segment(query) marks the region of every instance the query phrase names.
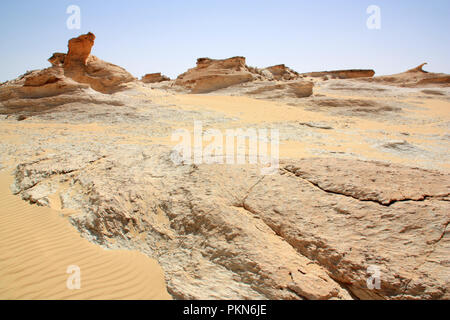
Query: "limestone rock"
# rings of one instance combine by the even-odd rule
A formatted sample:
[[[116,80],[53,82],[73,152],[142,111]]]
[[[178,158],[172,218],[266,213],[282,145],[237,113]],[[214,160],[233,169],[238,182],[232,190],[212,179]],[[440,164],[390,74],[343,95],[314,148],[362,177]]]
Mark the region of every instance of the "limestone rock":
[[[81,68],[85,66],[88,58],[90,55],[96,36],[90,32],[84,35],[80,35],[79,37],[70,39],[68,43],[68,52],[65,58],[64,63],[64,69]]]
[[[370,78],[374,76],[375,72],[374,70],[368,69],[351,69],[347,70],[338,70],[330,71],[312,72],[300,74],[303,76],[319,78],[322,78],[326,76],[329,78],[342,79],[365,78]]]
[[[245,57],[234,57],[228,59],[220,60],[216,60],[208,58],[199,58],[197,61],[197,66],[180,75],[176,80],[175,84],[185,87],[191,90],[192,93],[206,93],[238,84],[250,81],[254,79],[254,74],[250,72],[245,63]]]
[[[294,80],[299,78],[299,73],[287,67],[283,64],[279,64],[281,65],[277,65],[265,68],[264,71],[268,71],[271,75],[273,79],[278,80]]]
[[[149,73],[151,74],[147,74],[142,77],[141,81],[145,83],[154,83],[166,81],[169,81],[170,79],[169,77],[165,76],[160,73]]]
[[[255,85],[256,88],[251,90],[247,92],[250,96],[268,99],[278,98],[283,97],[287,97],[302,98],[312,96],[313,92],[314,83],[307,81],[289,81],[291,82],[279,83],[275,84]]]
[[[450,87],[450,75],[442,73],[433,73],[423,70],[423,66],[428,63],[424,63],[414,68],[402,73],[392,75],[375,77],[371,79],[363,79],[366,81],[403,87]]]
[[[126,88],[128,83],[135,80],[133,76],[120,67],[104,61],[90,54],[95,38],[92,32],[69,41],[67,54],[59,53],[54,53],[48,60],[53,66],[42,70],[30,71],[18,78],[4,83],[0,87],[0,113],[29,112],[36,112],[40,109],[44,111],[59,105],[74,102],[84,102],[89,101],[95,103],[108,100],[100,97],[94,97],[88,89],[92,88],[96,91],[107,94],[116,92]],[[109,101],[113,104],[118,105],[113,101]]]
[[[101,155],[95,153],[65,154],[20,165],[16,171],[16,190],[28,199],[45,204],[45,192],[52,192],[61,182],[70,187],[61,195],[63,206],[80,208],[83,212],[71,219],[84,236],[105,246],[111,238],[129,248],[136,248],[158,259],[165,272],[169,292],[175,297],[185,299],[348,299],[354,297],[364,299],[449,299],[448,254],[450,243],[447,228],[450,218],[448,175],[437,172],[375,162],[329,159],[311,159],[282,161],[279,173],[271,176],[260,176],[258,167],[250,165],[176,165],[171,162],[168,149],[160,146],[147,147],[145,152],[129,149]],[[380,270],[381,288],[374,290],[367,286],[370,265]],[[145,234],[145,238],[134,237],[138,234]]]
[[[66,54],[62,53],[54,53],[48,60],[52,65],[53,66],[57,67],[61,67],[64,65],[65,57],[66,59]]]

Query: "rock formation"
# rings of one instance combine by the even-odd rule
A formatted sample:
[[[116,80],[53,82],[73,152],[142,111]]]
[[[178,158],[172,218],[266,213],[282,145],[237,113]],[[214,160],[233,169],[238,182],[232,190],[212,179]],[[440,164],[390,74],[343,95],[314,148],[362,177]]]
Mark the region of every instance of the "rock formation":
[[[126,84],[134,80],[133,76],[122,68],[104,61],[90,54],[95,38],[92,33],[80,36],[69,41],[67,54],[55,53],[47,60],[53,65],[45,69],[28,72],[17,79],[3,83],[0,87],[0,113],[9,113],[27,109],[32,111],[43,110],[67,103],[74,102],[104,102],[109,99],[87,92],[92,89],[101,93],[113,93],[126,88]]]
[[[449,189],[449,176],[438,172],[384,163],[324,158],[299,159],[280,163],[280,172],[270,176],[260,176],[258,167],[247,165],[173,165],[167,149],[154,146],[145,150],[123,151],[100,155],[92,152],[47,158],[18,166],[16,172],[16,191],[28,200],[45,203],[47,195],[65,181],[68,188],[61,196],[64,206],[82,208],[83,213],[72,217],[73,222],[86,237],[105,245],[112,239],[127,241],[157,259],[164,269],[169,291],[174,297],[186,299],[352,299],[449,299],[448,256],[450,245],[447,229],[450,220]],[[368,269],[373,264],[381,271],[381,288],[373,291],[367,285]],[[133,234],[145,234],[145,238],[134,238]]]
[[[68,52],[64,60],[64,74],[78,82],[87,84],[95,90],[104,93],[113,93],[122,90],[125,84],[136,79],[124,69],[120,67],[104,61],[90,54],[92,47],[94,44],[95,36],[91,33],[71,39],[68,44]]]
[[[299,73],[287,67],[283,64],[279,64],[281,65],[277,65],[269,67],[263,69],[264,75],[270,79],[279,80],[294,80],[299,78]],[[265,71],[269,71],[268,75]]]
[[[253,80],[256,76],[246,66],[244,57],[235,57],[227,59],[221,60],[216,60],[208,58],[199,58],[197,61],[197,66],[178,76],[174,84],[185,87],[191,90],[192,93],[206,93]]]
[[[280,83],[272,84],[274,83],[268,84],[267,83],[257,84],[255,83],[252,89],[243,93],[244,94],[259,98],[268,99],[279,99],[291,97],[296,98],[302,98],[311,96],[313,92],[314,83],[307,81],[291,81],[289,82]]]
[[[301,75],[282,64],[262,69],[248,67],[243,56],[220,60],[199,58],[196,67],[179,76],[174,83],[196,93],[217,92],[216,96],[177,95],[171,90],[155,90],[159,85],[146,86],[139,82],[130,90],[119,93],[134,79],[127,71],[90,55],[96,37],[90,33],[70,40],[68,54],[56,53],[48,59],[52,67],[28,72],[19,78],[0,85],[0,104],[1,122],[0,165],[14,170],[13,192],[29,202],[45,206],[56,206],[74,211],[66,218],[89,240],[110,249],[136,249],[157,260],[162,267],[170,294],[177,299],[450,299],[449,267],[450,177],[447,164],[449,135],[443,111],[449,90],[424,92],[440,96],[433,111],[422,107],[434,97],[422,97],[423,89],[401,89],[395,86],[448,86],[448,75],[428,73],[420,66],[398,75],[372,78],[373,70],[345,70]],[[279,159],[279,167],[273,175],[261,176],[261,166],[249,164],[198,164],[174,163],[175,149],[164,141],[180,127],[190,127],[195,120],[203,121],[206,130],[234,128],[265,130],[274,128],[279,131],[280,146],[291,153]],[[381,287],[375,290],[367,285],[371,266],[380,270]],[[166,78],[159,73],[146,75],[141,81],[153,84]],[[345,78],[332,81],[305,81],[304,76]],[[374,116],[360,122],[361,114]],[[312,96],[314,86],[319,87],[319,94]],[[307,150],[300,157],[297,149]],[[20,123],[9,118],[16,115]]]
[[[424,63],[416,67],[405,72],[392,75],[375,77],[371,79],[364,79],[367,81],[403,87],[426,87],[430,86],[439,87],[450,87],[450,75],[442,73],[434,73],[428,72],[423,70],[423,66],[428,63]]]
[[[68,43],[68,52],[65,58],[64,63],[64,69],[67,70],[85,67],[95,41],[95,35],[90,32],[84,35],[80,35],[79,37],[70,39]]]
[[[142,77],[141,81],[145,83],[156,83],[166,81],[170,81],[170,78],[161,74],[162,73],[149,73],[151,74],[146,74],[146,75]]]
[[[320,78],[326,77],[334,79],[341,79],[364,78],[369,78],[374,76],[375,72],[374,70],[366,69],[350,69],[348,70],[343,70],[327,71],[315,72],[303,73],[300,75],[304,76]]]

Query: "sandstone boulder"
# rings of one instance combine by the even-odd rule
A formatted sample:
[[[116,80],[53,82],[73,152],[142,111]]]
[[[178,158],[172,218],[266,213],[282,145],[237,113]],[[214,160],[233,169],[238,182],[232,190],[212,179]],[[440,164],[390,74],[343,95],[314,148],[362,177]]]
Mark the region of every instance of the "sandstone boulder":
[[[94,44],[95,35],[90,33],[69,40],[68,47],[68,52],[64,60],[64,74],[78,82],[89,84],[95,90],[104,93],[113,93],[122,90],[125,84],[136,79],[124,69],[116,65],[104,61],[90,54],[92,48]]]
[[[326,76],[328,78],[342,79],[365,78],[369,78],[374,76],[375,75],[375,71],[374,70],[366,69],[351,69],[347,70],[342,70],[328,71],[314,72],[304,73],[300,75],[305,76],[318,78],[322,78]]]
[[[423,70],[423,66],[428,63],[424,63],[416,67],[405,72],[392,75],[375,77],[371,79],[363,79],[366,81],[374,82],[384,84],[397,86],[404,87],[446,87],[450,86],[450,75],[442,73],[434,73]]]
[[[141,81],[145,83],[156,83],[170,80],[170,78],[160,73],[149,73],[151,74],[147,74],[142,77]]]
[[[197,61],[197,66],[180,75],[176,80],[174,84],[190,89],[192,93],[206,93],[253,80],[256,76],[246,66],[244,57],[234,57],[229,59],[217,60],[206,58],[199,58]]]
[[[67,188],[61,196],[64,206],[82,208],[83,212],[70,218],[84,236],[106,246],[111,239],[143,251],[158,260],[165,272],[168,290],[174,297],[182,299],[350,299],[354,297],[362,299],[449,299],[449,284],[448,274],[450,241],[447,229],[450,219],[448,174],[379,162],[316,158],[281,161],[279,173],[262,177],[258,167],[247,165],[174,165],[166,149],[160,146],[146,146],[147,150],[119,151],[99,156],[98,151],[58,155],[17,166],[15,191],[31,201],[42,201],[63,183]],[[378,268],[380,277],[380,288],[370,288],[366,281],[371,277],[370,268]]]
[[[66,103],[86,101],[93,102],[103,102],[108,100],[92,94],[88,89],[92,89],[101,93],[113,93],[124,89],[129,82],[135,80],[133,76],[120,67],[104,61],[90,54],[95,38],[92,32],[69,40],[68,53],[54,53],[48,60],[53,66],[42,70],[30,71],[16,79],[3,83],[0,87],[0,113],[10,113],[25,110],[36,112],[40,109],[45,110]],[[110,100],[112,104],[117,105],[117,102]]]
[[[83,35],[78,36],[80,37],[70,39],[68,43],[68,52],[64,62],[64,68],[66,69],[77,68],[81,68],[85,66],[88,58],[90,55],[96,37],[93,33],[89,32],[90,33]]]

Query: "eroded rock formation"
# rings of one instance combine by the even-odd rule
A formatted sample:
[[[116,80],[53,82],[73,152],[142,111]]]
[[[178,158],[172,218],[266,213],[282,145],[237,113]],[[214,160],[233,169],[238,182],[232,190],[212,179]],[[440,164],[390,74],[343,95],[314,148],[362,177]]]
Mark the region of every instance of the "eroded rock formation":
[[[342,79],[365,78],[369,78],[374,76],[375,75],[375,71],[370,69],[351,69],[347,70],[342,70],[328,71],[314,72],[304,73],[300,75],[305,76],[321,78],[326,77],[332,79]]]
[[[149,73],[151,74],[147,74],[142,77],[141,81],[145,83],[156,83],[166,81],[170,81],[170,78],[160,73]]]
[[[90,54],[95,38],[92,32],[69,40],[69,49],[67,54],[61,53],[55,53],[47,60],[53,65],[47,69],[31,71],[14,80],[3,83],[0,87],[0,111],[4,113],[16,112],[19,110],[28,108],[36,110],[40,108],[54,107],[56,105],[78,101],[97,101],[89,91],[90,88],[102,93],[112,93],[123,89],[127,83],[134,80],[133,76],[122,68],[104,61]],[[106,100],[99,97],[99,101]]]
[[[216,60],[208,58],[199,58],[197,61],[197,66],[178,76],[175,83],[191,90],[192,93],[205,93],[213,91],[253,80],[256,76],[246,66],[244,57],[234,57],[228,59],[220,60]]]
[[[27,109],[34,111],[47,109],[62,104],[73,102],[106,102],[106,98],[93,94],[88,90],[92,89],[101,93],[113,93],[124,89],[128,83],[134,80],[133,76],[122,68],[104,61],[90,54],[95,38],[92,32],[69,40],[68,54],[55,53],[47,60],[53,65],[45,69],[28,72],[17,79],[3,83],[0,87],[0,113],[12,113]]]
[[[428,63],[424,63],[414,68],[402,73],[392,75],[375,77],[371,79],[364,79],[367,81],[403,87],[426,87],[430,86],[439,87],[450,87],[450,75],[442,73],[434,73],[423,70],[423,66]]]
[[[303,159],[282,162],[278,174],[262,177],[258,167],[249,165],[174,165],[170,158],[169,149],[155,146],[143,152],[127,150],[110,154],[85,153],[51,157],[18,166],[16,172],[16,190],[24,199],[45,204],[47,196],[62,183],[69,187],[61,194],[63,206],[81,208],[82,214],[72,216],[72,221],[87,238],[105,245],[112,239],[141,250],[158,259],[165,272],[169,292],[176,298],[211,299],[352,299],[445,299],[449,299],[448,256],[450,245],[447,229],[450,219],[449,176],[438,172],[383,163],[338,159]],[[373,291],[367,286],[368,268],[373,264],[381,271],[381,288]]]
[[[270,81],[271,79],[278,80],[294,80],[299,78],[299,73],[291,69],[283,64],[279,64],[281,65],[277,65],[269,67],[263,69],[264,74]],[[267,70],[269,73],[268,75],[266,72]]]
[[[90,54],[92,48],[94,44],[95,36],[91,33],[69,40],[68,51],[64,61],[64,74],[78,82],[87,84],[95,90],[104,93],[111,93],[119,91],[124,88],[125,84],[136,79],[124,69],[116,65],[104,61]]]

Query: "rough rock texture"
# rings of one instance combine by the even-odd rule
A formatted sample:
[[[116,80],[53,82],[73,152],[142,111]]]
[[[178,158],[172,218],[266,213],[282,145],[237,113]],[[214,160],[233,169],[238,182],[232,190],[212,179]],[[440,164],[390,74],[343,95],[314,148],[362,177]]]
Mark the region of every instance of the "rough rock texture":
[[[81,83],[85,83],[95,90],[104,93],[111,93],[119,91],[125,88],[125,84],[136,79],[124,69],[120,67],[102,60],[94,56],[90,55],[91,49],[94,44],[95,36],[91,33],[69,40],[68,48],[68,52],[64,60],[64,71],[65,75]]]
[[[176,298],[220,299],[347,299],[356,298],[369,299],[449,299],[449,284],[448,276],[450,239],[447,229],[450,219],[449,176],[442,173],[375,162],[318,158],[282,162],[279,174],[261,177],[259,167],[248,165],[174,165],[168,148],[156,146],[142,150],[129,149],[125,146],[115,152],[87,152],[47,157],[17,166],[15,192],[30,201],[45,204],[47,195],[64,186],[65,190],[60,196],[63,207],[80,209],[82,213],[71,217],[72,221],[85,236],[108,247],[111,238],[128,247],[137,248],[158,259],[165,272],[169,292]],[[381,270],[381,290],[370,290],[366,284],[369,265],[376,265]]]
[[[113,93],[126,88],[128,83],[135,79],[122,68],[101,60],[89,54],[96,38],[92,32],[70,40],[68,54],[54,53],[48,60],[53,66],[42,70],[30,71],[16,79],[0,84],[0,113],[7,114],[25,111],[29,112],[44,111],[59,105],[76,102],[110,103],[114,105],[119,104],[112,99],[95,93],[91,89],[101,93]]]
[[[450,75],[442,73],[434,73],[428,72],[423,70],[423,66],[428,63],[424,63],[414,68],[402,73],[386,76],[381,76],[370,79],[364,79],[367,81],[398,86],[403,87],[426,87],[430,86],[437,87],[450,87]]]
[[[228,87],[234,85],[250,81],[254,79],[254,74],[250,72],[245,63],[245,57],[235,57],[222,60],[217,60],[206,58],[199,58],[197,61],[197,66],[178,76],[174,84],[190,89],[192,93],[205,93]]]
[[[271,78],[275,80],[294,80],[299,78],[299,73],[287,67],[283,64],[279,64],[281,65],[277,65],[265,68],[263,71],[268,71],[270,74],[269,78]]]
[[[135,80],[135,78],[124,69],[116,65],[104,61],[96,57],[91,55],[88,59],[84,68],[80,69],[65,70],[65,74],[78,82],[88,84],[93,89],[102,93],[110,94],[127,88],[127,83]]]
[[[58,67],[62,67],[64,64],[66,56],[66,54],[62,53],[54,53],[48,60],[52,65],[53,66]]]
[[[274,84],[254,84],[255,88],[248,91],[245,94],[255,97],[267,99],[273,99],[285,97],[289,97],[300,98],[312,96],[313,92],[314,83],[307,81],[293,81],[291,82],[282,83]]]
[[[80,35],[79,37],[70,39],[68,43],[68,52],[65,58],[64,63],[64,69],[66,70],[74,68],[83,68],[86,64],[91,52],[91,50],[94,44],[95,39],[95,35],[90,32],[84,35]]]
[[[243,97],[185,96],[136,83],[130,90],[107,95],[100,92],[112,92],[126,83],[127,74],[89,54],[93,37],[88,35],[69,44],[70,60],[66,54],[57,53],[50,58],[51,68],[29,72],[15,80],[0,85],[0,112],[9,115],[0,117],[2,167],[15,167],[14,192],[26,200],[41,205],[59,206],[77,211],[68,218],[84,237],[107,248],[137,249],[156,259],[164,270],[169,292],[178,299],[449,299],[450,240],[448,230],[450,218],[450,177],[444,169],[448,162],[448,124],[443,111],[449,96],[448,88],[424,93],[440,96],[429,105],[421,89],[392,87],[383,83],[336,79],[308,82],[284,78],[286,67],[275,66],[271,71],[247,67],[242,57],[222,60],[199,59],[197,66],[176,80],[193,92],[215,91],[219,95],[248,95]],[[259,166],[210,164],[193,165],[172,163],[176,152],[169,146],[160,145],[177,128],[190,126],[196,120],[202,120],[205,128],[279,128],[281,144],[289,144],[286,150],[308,151],[306,157],[293,153],[292,159],[280,159],[280,169],[274,175],[262,176]],[[372,290],[367,286],[370,265],[380,269],[381,288]],[[420,67],[408,72],[405,80],[424,73]],[[422,75],[410,83],[432,79]],[[389,164],[395,160],[411,166]],[[385,162],[366,161],[381,157]],[[258,101],[248,96],[276,101]],[[335,90],[342,90],[344,99]]]
[[[154,83],[166,81],[169,81],[170,79],[169,77],[165,76],[160,73],[149,73],[151,74],[146,74],[146,75],[142,77],[141,81],[145,83]]]
[[[325,77],[337,79],[345,79],[360,78],[373,77],[375,73],[375,71],[370,69],[351,69],[347,70],[341,70],[329,71],[313,72],[300,74],[303,76],[316,77],[320,78]]]

